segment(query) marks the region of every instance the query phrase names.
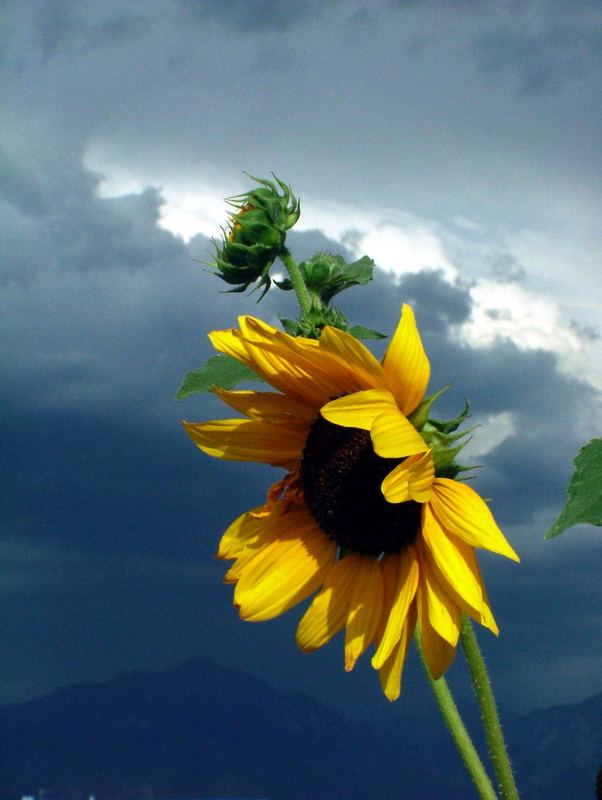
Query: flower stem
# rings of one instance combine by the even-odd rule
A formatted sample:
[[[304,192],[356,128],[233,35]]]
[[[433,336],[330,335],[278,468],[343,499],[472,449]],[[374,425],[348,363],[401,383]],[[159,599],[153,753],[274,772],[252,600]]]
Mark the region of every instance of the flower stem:
[[[299,266],[289,251],[286,247],[282,247],[279,255],[281,259],[288,271],[290,279],[298,299],[302,314],[308,314],[311,309],[311,298]]]
[[[497,800],[496,793],[460,715],[450,690],[444,677],[434,680],[431,675],[425,659],[418,628],[415,629],[414,639],[418,650],[427,676],[446,725],[459,752],[461,758],[475,786],[481,800]]]
[[[470,620],[463,614],[461,629],[461,642],[471,675],[474,689],[480,708],[485,733],[493,766],[501,793],[504,800],[518,800],[519,796],[512,770],[498,715],[494,696],[486,667]]]

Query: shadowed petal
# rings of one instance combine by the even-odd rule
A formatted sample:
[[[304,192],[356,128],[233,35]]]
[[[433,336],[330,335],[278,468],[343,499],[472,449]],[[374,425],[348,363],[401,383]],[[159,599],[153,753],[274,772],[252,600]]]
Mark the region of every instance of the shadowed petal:
[[[400,695],[402,674],[416,622],[416,616],[415,603],[410,608],[405,622],[402,629],[399,640],[390,655],[379,669],[379,678],[382,690],[389,701],[394,702]]]
[[[347,672],[353,668],[358,658],[367,648],[374,638],[381,616],[383,601],[383,582],[380,565],[376,558],[369,556],[352,556],[346,558],[355,558],[355,579],[350,599],[345,638],[345,668]]]
[[[401,551],[398,557],[398,571],[396,588],[386,626],[379,645],[372,659],[372,666],[378,670],[388,658],[398,641],[410,607],[416,593],[419,577],[419,568],[417,558],[413,547],[408,547]]]
[[[447,595],[433,572],[429,571],[422,561],[421,566],[421,583],[419,591],[425,604],[429,622],[438,635],[455,648],[459,637],[461,612],[451,597]]]
[[[355,564],[354,555],[337,561],[331,568],[325,578],[323,587],[313,600],[311,604],[301,620],[297,629],[296,639],[300,648],[307,652],[314,651],[325,644],[344,627],[349,609],[349,603],[355,578],[354,568]]]
[[[240,527],[244,528],[248,525],[255,535],[251,535],[246,542],[245,546],[236,557],[236,561],[225,574],[225,583],[236,583],[241,577],[246,567],[259,552],[277,539],[294,536],[296,532],[305,529],[312,521],[306,509],[302,508],[281,513],[278,511],[259,517],[256,525],[249,520],[243,521]],[[240,518],[233,523],[235,534],[241,519]]]
[[[194,443],[207,454],[226,460],[268,463],[274,465],[284,465],[299,460],[305,445],[306,431],[294,426],[275,425],[244,419],[217,420],[200,423],[183,422],[184,427]]]
[[[263,621],[280,615],[312,594],[322,583],[335,558],[337,545],[328,539],[312,520],[308,519],[305,525],[295,530],[295,534],[285,538],[279,538],[265,547],[246,565],[235,589],[234,601],[240,608],[241,618],[251,621]]]
[[[234,559],[238,557],[247,545],[257,540],[262,531],[270,527],[272,523],[270,516],[257,516],[258,513],[266,510],[265,504],[244,513],[232,522],[221,537],[217,553],[217,557],[221,559]]]
[[[286,423],[299,426],[308,426],[316,415],[315,409],[307,404],[285,395],[269,392],[257,392],[248,390],[238,391],[229,391],[216,387],[212,390],[222,401],[237,411],[254,420],[274,424]]]
[[[418,621],[420,626],[420,637],[425,658],[430,674],[434,680],[438,680],[446,671],[454,659],[456,648],[440,636],[431,624],[429,620],[427,607],[423,593],[419,590],[417,594]]]

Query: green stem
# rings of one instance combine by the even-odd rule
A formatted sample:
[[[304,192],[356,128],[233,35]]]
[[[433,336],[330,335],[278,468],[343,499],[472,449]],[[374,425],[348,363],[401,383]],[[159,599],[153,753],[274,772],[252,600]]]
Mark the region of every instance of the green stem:
[[[497,800],[496,793],[460,715],[450,690],[444,677],[434,681],[431,675],[425,659],[418,628],[415,629],[414,639],[417,647],[427,676],[446,725],[474,784],[481,800]]]
[[[512,770],[497,711],[495,700],[486,667],[470,620],[463,614],[461,629],[461,642],[471,675],[474,689],[480,708],[485,733],[493,766],[501,793],[504,800],[518,800],[519,796]]]
[[[280,253],[280,258],[286,267],[288,271],[292,284],[298,299],[302,314],[308,314],[311,309],[311,298],[300,269],[298,265],[288,249],[284,246]]]

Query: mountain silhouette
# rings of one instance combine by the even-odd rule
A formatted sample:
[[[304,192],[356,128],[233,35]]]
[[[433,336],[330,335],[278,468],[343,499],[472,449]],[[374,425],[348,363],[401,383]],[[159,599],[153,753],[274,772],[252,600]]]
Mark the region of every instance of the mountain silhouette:
[[[283,694],[243,672],[219,666],[200,657],[163,672],[132,671],[103,683],[70,686],[28,703],[0,708],[0,800],[17,800],[26,794],[36,795],[42,786],[56,800],[134,800],[174,798],[264,798],[268,800],[382,800],[402,798],[406,800],[464,800],[475,795],[440,718],[400,716],[387,728],[365,724],[322,707],[301,694]],[[525,800],[595,798],[595,776],[602,757],[602,694],[576,706],[567,706],[534,713],[507,726]]]

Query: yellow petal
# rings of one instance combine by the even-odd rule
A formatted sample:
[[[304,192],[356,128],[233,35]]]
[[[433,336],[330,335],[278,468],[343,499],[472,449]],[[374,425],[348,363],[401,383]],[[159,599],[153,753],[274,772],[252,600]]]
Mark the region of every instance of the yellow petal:
[[[390,503],[401,503],[411,500],[409,489],[409,474],[410,468],[407,463],[410,459],[406,459],[390,472],[381,483],[381,490],[386,500]],[[411,457],[416,459],[420,455]]]
[[[425,544],[425,556],[428,560],[432,560],[447,583],[475,611],[480,613],[483,606],[483,584],[473,547],[445,532],[428,504],[423,508],[422,525],[422,538]]]
[[[277,393],[248,391],[228,391],[216,386],[213,391],[225,403],[237,411],[254,420],[274,424],[284,423],[307,427],[316,416],[315,409],[308,405],[291,397]]]
[[[279,465],[289,464],[300,459],[306,441],[306,431],[295,427],[270,424],[243,419],[209,421],[201,423],[192,423],[182,422],[192,441],[202,450],[209,455],[226,460],[257,462]]]
[[[286,347],[277,344],[276,329],[260,321],[247,317],[240,317],[239,321],[242,330],[235,329],[212,332],[209,337],[215,349],[232,357],[249,367],[272,386],[282,392],[298,400],[316,408],[324,401],[323,392],[316,390],[306,370],[299,367],[291,357],[291,353]]]
[[[489,600],[486,588],[483,585],[483,591],[484,595],[482,612],[480,616],[472,614],[471,615],[475,620],[491,631],[497,636],[499,635],[499,628],[496,622],[490,607]],[[470,611],[466,612],[470,614]]]
[[[408,416],[421,402],[427,387],[430,375],[430,365],[426,355],[418,332],[414,315],[410,306],[403,304],[401,318],[394,335],[384,357],[383,366],[388,385],[396,399],[400,409]]]
[[[407,547],[399,553],[397,584],[387,623],[379,645],[372,659],[372,665],[375,669],[379,669],[387,659],[400,638],[402,629],[406,619],[408,611],[416,593],[419,577],[419,568],[415,552],[412,547]]]
[[[353,370],[331,354],[308,342],[313,341],[291,336],[281,332],[266,333],[264,323],[253,318],[241,318],[241,328],[250,352],[261,369],[279,373],[269,379],[272,385],[277,386],[275,380],[280,380],[287,372],[289,389],[286,393],[291,393],[301,399],[310,400],[312,405],[322,405],[332,397],[365,388],[359,376]]]
[[[398,503],[413,500],[420,503],[425,503],[430,499],[432,492],[432,485],[434,478],[434,466],[431,452],[423,454],[416,454],[406,459],[389,473],[381,484],[381,490],[386,500],[391,503]]]
[[[208,336],[213,346],[217,351],[229,356],[248,366],[253,369],[253,364],[244,341],[240,333],[237,329],[211,331]]]
[[[396,408],[387,410],[374,419],[370,431],[375,452],[383,458],[398,458],[424,452],[429,449],[421,436],[401,412]]]
[[[517,561],[521,560],[509,544],[498,527],[488,507],[479,495],[467,484],[449,479],[436,478],[433,485],[432,509],[439,523],[444,530],[473,546],[483,548]]]
[[[257,513],[265,510],[266,506],[261,506],[244,513],[232,522],[221,537],[217,553],[217,557],[221,559],[232,559],[237,558],[247,545],[257,539],[263,529],[268,528],[272,524],[269,516],[257,517]]]
[[[297,531],[303,529],[308,525],[309,515],[306,508],[290,510],[285,513],[277,511],[259,517],[257,526],[251,525],[255,532],[256,536],[250,536],[242,550],[237,554],[235,562],[226,573],[224,580],[228,583],[235,583],[239,580],[247,566],[261,550],[274,541],[281,538],[294,536]]]
[[[388,390],[376,389],[370,389],[343,396],[328,403],[320,409],[320,414],[328,421],[343,427],[351,427],[366,430],[370,430],[375,419],[386,411],[398,413],[393,396]]]
[[[364,388],[386,388],[387,384],[382,366],[367,348],[353,336],[336,328],[326,326],[323,330],[319,341],[320,349],[326,351],[341,360],[355,375],[360,377]]]
[[[416,622],[416,617],[415,604],[413,604],[409,611],[398,642],[390,655],[384,663],[379,669],[379,678],[382,690],[389,701],[395,701],[399,696],[401,688],[401,682],[402,674]]]
[[[236,587],[234,601],[240,608],[240,616],[247,621],[263,621],[279,615],[308,597],[322,584],[326,574],[334,562],[336,551],[336,544],[328,539],[309,517],[306,524],[295,531],[295,535],[281,538],[265,546],[246,566]]]
[[[398,554],[390,553],[385,555],[379,562],[381,569],[383,588],[383,604],[380,622],[377,630],[376,637],[380,643],[387,625],[391,608],[395,599],[396,593],[398,573],[399,558]]]
[[[445,592],[434,573],[428,570],[425,564],[421,561],[421,582],[419,591],[425,604],[429,622],[432,627],[439,635],[443,639],[455,648],[459,637],[461,612],[459,608]]]
[[[374,638],[381,616],[383,601],[383,582],[380,565],[376,558],[371,556],[351,555],[345,558],[354,560],[355,579],[350,599],[345,638],[345,670],[350,671],[354,666],[357,660],[370,644]]]
[[[437,633],[430,623],[423,593],[419,591],[417,597],[418,618],[420,629],[420,638],[424,655],[430,674],[434,680],[438,680],[448,669],[454,658],[456,648],[450,644]]]
[[[303,650],[307,652],[313,651],[321,647],[343,628],[347,619],[349,604],[355,578],[355,574],[353,556],[348,556],[335,563],[328,572],[325,578],[323,587],[313,600],[300,622],[297,629],[296,638],[298,646]]]
[[[249,315],[242,315],[239,319],[240,330],[245,339],[254,342],[275,343],[280,336],[286,339],[294,339],[300,347],[311,350],[319,348],[318,341],[302,337],[292,337],[260,319]]]

